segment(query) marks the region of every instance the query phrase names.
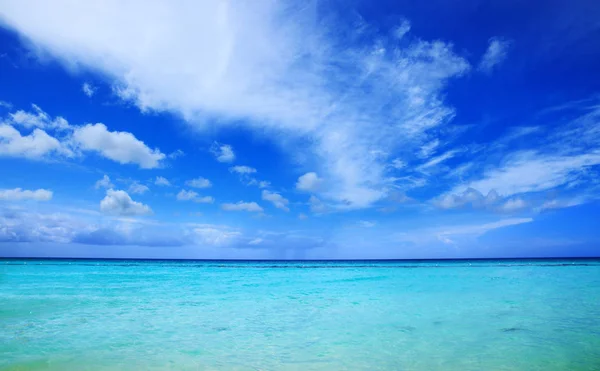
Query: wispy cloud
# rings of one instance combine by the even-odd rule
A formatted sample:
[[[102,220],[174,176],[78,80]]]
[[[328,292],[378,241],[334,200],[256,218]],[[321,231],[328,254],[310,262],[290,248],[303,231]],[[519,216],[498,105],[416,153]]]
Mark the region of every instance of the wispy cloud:
[[[87,82],[84,82],[82,86],[82,90],[85,95],[91,98],[95,93],[96,92],[96,88],[91,84]]]
[[[494,69],[506,59],[511,45],[511,42],[502,38],[494,37],[489,40],[489,45],[479,64],[478,69],[486,73],[490,73]]]
[[[289,209],[287,205],[289,204],[289,200],[288,200],[279,194],[275,192],[272,192],[267,190],[263,190],[262,193],[262,199],[271,202],[277,208],[283,210],[287,212],[289,211]]]
[[[223,144],[215,142],[211,148],[211,152],[219,162],[230,163],[234,161],[236,157],[232,145]]]
[[[1,10],[5,22],[45,51],[69,65],[75,64],[112,76],[117,96],[134,103],[142,110],[172,111],[180,115],[197,128],[207,127],[205,117],[216,117],[210,125],[229,125],[234,122],[290,143],[297,139],[310,138],[306,166],[318,172],[326,183],[319,193],[333,204],[348,208],[365,208],[386,196],[390,186],[386,175],[388,158],[401,148],[406,153],[431,140],[429,131],[447,123],[455,114],[443,101],[443,91],[448,80],[465,74],[470,68],[469,62],[454,52],[452,44],[439,41],[425,41],[411,34],[410,23],[404,19],[388,39],[362,26],[360,37],[351,37],[355,30],[340,29],[342,22],[333,27],[310,5],[298,5],[291,2],[234,2],[168,3],[170,17],[165,17],[164,5],[132,1],[125,8],[108,2],[100,13],[91,11],[88,3],[64,2],[30,7],[18,2],[9,3]],[[140,44],[138,34],[152,35],[159,29],[168,31],[160,34],[164,42]],[[218,161],[231,162],[235,157],[218,145]],[[91,26],[83,31],[73,23],[73,18]],[[114,18],[127,19],[115,25]]]

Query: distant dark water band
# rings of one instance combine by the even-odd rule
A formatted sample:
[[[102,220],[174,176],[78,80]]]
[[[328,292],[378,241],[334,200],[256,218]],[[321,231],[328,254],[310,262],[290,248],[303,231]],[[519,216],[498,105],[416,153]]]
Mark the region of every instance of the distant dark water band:
[[[449,263],[435,264],[429,263],[404,265],[382,264],[303,264],[273,264],[267,265],[265,264],[253,265],[245,263],[229,264],[203,263],[180,263],[150,262],[128,263],[106,262],[58,262],[46,261],[42,262],[22,261],[0,261],[0,266],[21,266],[25,265],[34,266],[83,266],[106,267],[143,267],[196,268],[242,269],[425,269],[448,268],[475,268],[528,267],[600,267],[600,262],[588,263],[576,262],[578,263],[536,263],[484,264],[480,263],[470,264]]]

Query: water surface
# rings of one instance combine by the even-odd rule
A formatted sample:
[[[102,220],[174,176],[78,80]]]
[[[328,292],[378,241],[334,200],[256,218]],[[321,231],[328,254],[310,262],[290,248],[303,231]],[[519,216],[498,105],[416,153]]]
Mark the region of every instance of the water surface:
[[[579,260],[531,260],[298,262],[75,260],[0,260],[0,370],[457,370],[600,370],[600,260],[583,259]]]

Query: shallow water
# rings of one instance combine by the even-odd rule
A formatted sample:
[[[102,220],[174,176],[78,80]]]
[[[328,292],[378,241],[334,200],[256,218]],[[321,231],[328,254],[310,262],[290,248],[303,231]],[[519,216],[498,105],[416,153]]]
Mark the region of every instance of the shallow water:
[[[415,262],[398,261],[302,262],[20,260],[0,260],[0,370],[415,370],[600,370],[600,260],[496,260]]]

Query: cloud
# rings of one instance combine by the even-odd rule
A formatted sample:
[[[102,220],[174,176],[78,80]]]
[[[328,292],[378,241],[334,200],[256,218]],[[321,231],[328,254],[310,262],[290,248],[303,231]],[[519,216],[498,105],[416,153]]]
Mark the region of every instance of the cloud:
[[[357,223],[357,224],[362,227],[367,228],[371,228],[376,226],[376,223],[371,221],[366,221],[362,220]]]
[[[295,187],[299,190],[313,192],[317,190],[322,182],[322,179],[318,177],[318,175],[314,172],[309,172],[299,177]]]
[[[208,196],[200,197],[198,193],[191,191],[182,190],[176,195],[177,200],[182,201],[193,201],[197,203],[213,203],[214,201],[213,197]]]
[[[256,169],[248,166],[234,166],[230,168],[230,171],[238,174],[245,175],[255,173],[258,171]]]
[[[448,81],[466,74],[471,67],[465,58],[455,53],[450,42],[422,40],[410,32],[410,24],[407,19],[388,37],[369,25],[359,22],[335,22],[334,16],[311,5],[285,1],[239,1],[231,2],[211,1],[161,4],[133,1],[124,6],[116,2],[105,2],[100,13],[89,3],[63,0],[51,4],[39,3],[34,7],[22,2],[7,2],[0,12],[5,24],[29,41],[33,51],[53,56],[67,66],[97,72],[110,78],[117,96],[138,106],[141,111],[168,111],[179,115],[199,130],[217,126],[243,125],[255,132],[269,136],[291,153],[302,147],[307,158],[303,166],[314,169],[327,180],[318,194],[330,202],[348,208],[365,208],[385,197],[390,188],[387,176],[388,155],[373,155],[374,149],[398,158],[399,151],[405,156],[432,139],[433,131],[451,121],[455,112],[442,101]],[[140,43],[140,35],[150,35],[154,43]],[[233,161],[232,156],[218,154],[217,159]]]
[[[220,144],[215,142],[211,148],[211,152],[219,162],[230,163],[235,160],[235,154],[231,145],[224,144]]]
[[[18,111],[9,115],[13,124],[21,126],[27,129],[38,128],[44,129],[67,130],[71,127],[67,120],[59,116],[53,119],[37,105],[32,104],[32,108],[34,112],[29,112],[21,110]]]
[[[262,199],[268,201],[269,201],[277,208],[283,210],[287,212],[290,210],[287,206],[289,204],[289,200],[288,200],[279,194],[274,192],[271,192],[267,190],[263,190],[262,193]]]
[[[463,207],[469,205],[475,208],[491,207],[497,203],[501,198],[495,190],[490,190],[485,197],[479,190],[469,188],[459,194],[447,194],[434,201],[434,204],[439,207],[445,209],[450,209]]]
[[[513,212],[525,209],[528,205],[523,199],[519,198],[514,198],[508,200],[499,207],[500,212],[501,211],[508,212]]]
[[[108,175],[105,174],[102,179],[98,180],[95,184],[95,187],[96,189],[105,188],[107,189],[114,188],[114,186],[110,179]]]
[[[89,83],[85,82],[82,86],[82,90],[85,95],[89,97],[91,97],[95,94],[96,90],[96,88],[92,85]]]
[[[199,177],[195,179],[188,180],[185,184],[190,187],[198,188],[202,189],[203,188],[209,188],[213,185],[212,184],[208,179],[201,177]]]
[[[109,189],[107,190],[105,198],[100,203],[100,210],[105,213],[122,216],[147,215],[152,213],[150,207],[139,202],[133,201],[126,191]]]
[[[259,206],[256,202],[246,202],[240,201],[236,203],[225,203],[221,205],[221,208],[226,211],[238,211],[259,212],[263,212],[263,208]]]
[[[129,190],[130,193],[135,194],[143,194],[148,191],[149,191],[149,188],[145,185],[135,182],[134,183],[130,185]]]
[[[43,189],[33,190],[24,190],[20,188],[13,189],[0,189],[0,201],[14,201],[27,200],[44,201],[48,201],[52,199],[53,192],[48,190]]]
[[[154,183],[159,186],[171,186],[171,184],[169,180],[161,176],[157,176]]]
[[[449,194],[459,194],[469,187],[483,193],[489,192],[493,190],[505,197],[523,193],[544,191],[578,181],[582,177],[586,176],[586,169],[593,166],[600,164],[600,150],[576,155],[547,154],[536,151],[521,151],[510,154],[501,166],[485,171],[480,179],[455,187]]]
[[[495,67],[501,63],[506,59],[511,42],[498,37],[494,37],[489,40],[489,45],[479,64],[478,69],[486,73],[490,73]]]
[[[185,155],[185,154],[182,150],[178,149],[177,150],[169,154],[168,155],[167,157],[171,159],[176,159]]]
[[[495,229],[532,222],[533,218],[511,218],[489,223],[458,226],[447,227],[439,230],[435,235],[447,238],[453,236],[464,235],[479,236]]]
[[[144,169],[156,168],[160,166],[161,162],[166,156],[157,149],[152,150],[139,140],[133,134],[126,132],[110,132],[105,125],[101,123],[89,124],[76,128],[73,134],[73,139],[81,148],[91,151],[95,151],[107,158],[122,164],[126,164],[133,163]]]
[[[309,203],[310,209],[313,213],[318,214],[329,212],[330,210],[329,206],[328,206],[322,201],[317,197],[313,195],[309,198]]]
[[[55,155],[73,156],[73,152],[55,138],[49,135],[43,130],[38,128],[34,129],[32,133],[28,135],[23,135],[16,129],[10,125],[0,124],[0,156],[21,157],[32,159],[40,159]]]
[[[450,150],[440,155],[430,159],[430,160],[425,163],[417,168],[421,171],[427,170],[438,165],[443,162],[454,157],[458,151],[459,150]]]

